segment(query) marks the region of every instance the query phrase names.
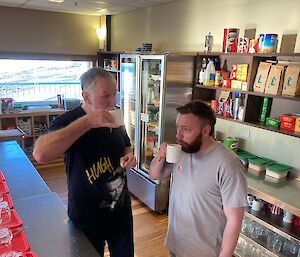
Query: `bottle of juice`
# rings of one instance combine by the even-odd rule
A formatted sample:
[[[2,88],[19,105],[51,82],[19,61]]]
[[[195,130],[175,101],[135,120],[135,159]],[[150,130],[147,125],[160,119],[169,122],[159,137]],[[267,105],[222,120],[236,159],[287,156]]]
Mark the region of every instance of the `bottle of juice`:
[[[213,61],[209,59],[209,62],[206,69],[205,74],[204,85],[207,86],[214,86],[215,84],[215,67]]]

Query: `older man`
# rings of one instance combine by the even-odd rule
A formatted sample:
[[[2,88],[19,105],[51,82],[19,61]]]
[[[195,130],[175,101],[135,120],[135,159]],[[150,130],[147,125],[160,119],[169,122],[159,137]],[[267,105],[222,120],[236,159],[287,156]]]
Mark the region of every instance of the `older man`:
[[[47,163],[64,154],[68,183],[68,216],[84,232],[102,257],[104,253],[104,246],[106,240],[112,257],[134,257],[133,239],[132,212],[130,198],[127,187],[125,168],[133,168],[136,164],[136,159],[132,153],[129,139],[124,129],[113,122],[113,118],[108,111],[115,107],[116,82],[112,75],[101,68],[92,68],[81,76],[82,95],[84,100],[82,105],[56,118],[50,127],[47,135],[40,137],[35,146],[33,154],[35,159],[41,163]]]

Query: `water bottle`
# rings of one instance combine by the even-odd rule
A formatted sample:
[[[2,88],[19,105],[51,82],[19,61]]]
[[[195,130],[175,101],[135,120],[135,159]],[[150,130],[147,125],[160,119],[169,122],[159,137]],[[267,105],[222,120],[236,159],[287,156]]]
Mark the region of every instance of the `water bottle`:
[[[199,83],[202,84],[204,83],[205,75],[206,64],[206,60],[204,57],[202,60],[201,69],[199,73]]]
[[[206,69],[205,74],[204,85],[207,86],[214,86],[215,84],[215,67],[213,61],[209,59],[209,62]]]
[[[213,35],[212,37],[211,32],[209,32],[209,34],[205,36],[205,52],[211,52],[213,45]]]

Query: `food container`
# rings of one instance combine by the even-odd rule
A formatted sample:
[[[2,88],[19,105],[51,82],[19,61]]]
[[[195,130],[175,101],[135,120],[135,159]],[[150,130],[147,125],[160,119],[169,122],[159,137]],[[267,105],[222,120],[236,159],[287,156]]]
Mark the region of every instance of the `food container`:
[[[249,51],[247,52],[252,53],[256,53],[258,49],[258,40],[256,39],[251,39],[249,43]]]
[[[239,38],[238,47],[238,48],[237,52],[242,53],[248,53],[249,49],[250,38]]]
[[[266,175],[274,178],[277,179],[285,178],[287,175],[290,169],[290,167],[286,165],[277,163],[273,163],[266,166]]]
[[[235,152],[237,152],[238,146],[238,140],[239,142],[238,138],[227,137],[226,139],[225,137],[223,144],[228,148]]]
[[[238,151],[237,154],[238,157],[241,161],[245,167],[247,167],[249,162],[247,161],[252,158],[256,158],[257,157],[253,155],[248,152],[244,151]]]
[[[298,118],[298,117],[292,114],[282,114],[284,115],[280,115],[280,128],[283,129],[291,131],[294,131],[295,129],[296,122],[296,118]]]
[[[254,174],[260,174],[264,173],[266,169],[266,165],[271,164],[273,161],[269,159],[257,157],[255,158],[250,158],[249,161],[249,171],[253,171]]]
[[[279,119],[275,118],[267,117],[266,120],[266,126],[268,126],[274,128],[278,128],[279,126]]]
[[[260,34],[259,38],[258,47],[258,52],[261,53],[276,53],[277,50],[278,36],[277,34]]]
[[[238,44],[239,33],[239,29],[237,28],[227,28],[229,29],[224,29],[223,46],[223,52],[227,53],[228,52],[237,52]]]

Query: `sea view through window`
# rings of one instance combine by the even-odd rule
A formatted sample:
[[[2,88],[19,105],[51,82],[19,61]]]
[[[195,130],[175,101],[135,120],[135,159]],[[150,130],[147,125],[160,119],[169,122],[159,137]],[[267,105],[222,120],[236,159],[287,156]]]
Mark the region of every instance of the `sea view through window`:
[[[46,104],[57,100],[57,95],[67,98],[71,98],[82,99],[81,92],[81,88],[79,79],[82,73],[83,73],[93,66],[91,61],[67,61],[45,60],[22,60],[0,59],[0,98],[13,98],[15,102],[30,103],[34,104],[34,102],[43,102]]]

